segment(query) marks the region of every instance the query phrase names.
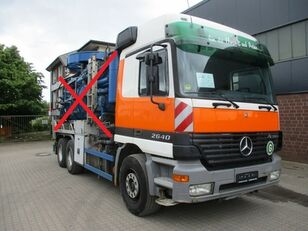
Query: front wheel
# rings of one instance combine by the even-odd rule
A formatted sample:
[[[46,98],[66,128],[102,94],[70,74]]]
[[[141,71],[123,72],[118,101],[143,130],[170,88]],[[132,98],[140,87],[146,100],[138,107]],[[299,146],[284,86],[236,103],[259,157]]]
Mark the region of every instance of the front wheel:
[[[144,155],[140,154],[135,154],[129,156],[125,158],[121,166],[120,171],[120,190],[124,201],[129,211],[135,215],[140,216],[145,216],[153,213],[159,210],[160,206],[155,202],[156,197],[149,195],[148,183],[145,164],[145,159]]]
[[[72,174],[77,174],[82,172],[82,166],[81,166],[74,161],[74,142],[73,140],[69,140],[67,144],[66,155],[66,164],[68,172]]]

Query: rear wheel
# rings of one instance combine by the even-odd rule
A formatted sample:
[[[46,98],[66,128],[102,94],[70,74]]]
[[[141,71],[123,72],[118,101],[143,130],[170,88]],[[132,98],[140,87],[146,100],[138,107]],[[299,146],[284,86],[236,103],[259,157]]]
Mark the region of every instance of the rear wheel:
[[[155,202],[156,197],[149,195],[148,183],[145,164],[145,159],[144,155],[140,154],[135,154],[125,158],[121,166],[120,171],[120,188],[123,199],[129,211],[134,214],[138,216],[145,216],[154,213],[159,210],[160,206]]]
[[[67,144],[68,140],[64,138],[60,138],[58,141],[57,146],[57,160],[60,167],[65,168],[66,166],[66,152]]]
[[[77,174],[82,172],[83,169],[82,166],[81,166],[74,161],[74,142],[73,140],[69,140],[67,144],[66,153],[66,165],[69,173],[73,174]]]

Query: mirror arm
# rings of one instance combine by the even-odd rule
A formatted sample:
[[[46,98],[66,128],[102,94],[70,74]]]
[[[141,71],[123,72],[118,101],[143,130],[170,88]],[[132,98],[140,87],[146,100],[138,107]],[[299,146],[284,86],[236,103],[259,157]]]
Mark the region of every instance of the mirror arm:
[[[163,103],[161,103],[154,101],[153,96],[153,60],[150,61],[151,74],[151,78],[152,78],[150,82],[150,99],[152,103],[158,105],[158,107],[161,111],[165,111],[165,104]],[[151,53],[153,52],[151,48]]]
[[[153,56],[154,58],[153,53],[153,46],[161,46],[165,48],[167,46],[160,44],[155,44],[155,43],[151,45],[150,50],[152,57],[152,59],[150,61],[150,70],[151,74],[150,87],[150,99],[152,103],[158,105],[158,107],[161,111],[165,111],[165,107],[166,108],[164,103],[161,103],[154,101],[153,96],[153,80],[154,82],[153,75]]]
[[[150,83],[150,99],[152,103],[158,105],[158,107],[161,111],[165,111],[165,104],[163,103],[161,103],[154,101],[153,96],[152,89],[153,85],[154,84]]]

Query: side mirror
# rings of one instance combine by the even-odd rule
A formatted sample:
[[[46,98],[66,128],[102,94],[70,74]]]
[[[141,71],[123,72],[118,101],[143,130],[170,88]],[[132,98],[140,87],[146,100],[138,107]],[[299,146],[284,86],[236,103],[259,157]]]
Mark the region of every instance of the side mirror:
[[[158,65],[162,63],[162,59],[157,51],[153,51],[153,46],[160,46],[164,48],[166,47],[165,45],[157,44],[152,44],[150,50],[138,55],[136,58],[137,59],[144,62],[146,66],[146,74],[147,84],[150,88],[150,98],[152,103],[158,105],[158,108],[163,111],[165,110],[165,105],[166,104],[162,103],[155,102],[153,98],[153,94],[157,94],[159,90],[159,69]]]
[[[156,64],[156,66],[146,66],[146,78],[149,85],[150,87],[152,84],[152,94],[155,95],[157,94],[159,85],[159,68]]]
[[[159,69],[158,65],[162,63],[162,59],[157,52],[152,52],[154,53],[149,53],[145,55],[146,73],[146,77],[147,79],[150,84],[155,84],[154,91],[156,91],[157,86],[158,88],[159,73]],[[153,92],[154,95],[157,92]]]
[[[156,66],[162,63],[162,59],[159,55],[158,52],[153,52],[145,54],[145,64],[149,66],[151,65]]]

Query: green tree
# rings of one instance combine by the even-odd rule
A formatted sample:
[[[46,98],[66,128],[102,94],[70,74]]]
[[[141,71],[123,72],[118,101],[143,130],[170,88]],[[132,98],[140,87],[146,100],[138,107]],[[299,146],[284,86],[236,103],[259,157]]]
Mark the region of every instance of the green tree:
[[[43,84],[43,74],[35,71],[30,63],[25,62],[23,58],[20,55],[18,50],[16,46],[6,47],[0,43],[0,115],[15,115],[28,114],[26,115],[41,114],[45,110],[46,104],[42,100],[42,89],[46,87]]]

